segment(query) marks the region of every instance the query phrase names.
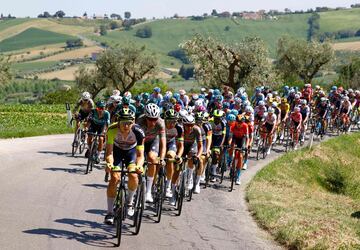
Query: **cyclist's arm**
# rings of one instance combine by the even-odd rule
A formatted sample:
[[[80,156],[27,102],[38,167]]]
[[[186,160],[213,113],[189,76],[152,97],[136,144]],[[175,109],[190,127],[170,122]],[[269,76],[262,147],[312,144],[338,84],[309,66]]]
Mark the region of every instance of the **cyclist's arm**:
[[[74,108],[73,109],[72,113],[74,114],[77,113],[79,106],[80,108],[81,101],[78,101]]]
[[[206,143],[207,147],[206,152],[210,152],[210,150],[212,142],[212,130],[209,130],[206,137]]]

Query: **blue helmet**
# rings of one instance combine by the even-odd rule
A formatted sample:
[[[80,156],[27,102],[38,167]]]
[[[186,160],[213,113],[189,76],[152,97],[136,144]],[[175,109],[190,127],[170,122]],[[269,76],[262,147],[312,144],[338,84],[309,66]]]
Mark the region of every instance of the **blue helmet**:
[[[234,109],[232,109],[230,113],[236,116],[239,114],[238,110]]]
[[[199,97],[199,99],[205,99],[205,95],[204,94],[200,94]]]
[[[282,88],[285,90],[289,90],[289,85],[288,87],[287,85]]]
[[[221,95],[221,93],[219,89],[215,89],[213,93],[213,95],[217,96],[220,95]]]
[[[154,92],[159,93],[161,92],[161,89],[159,87],[155,87],[153,90]]]
[[[241,97],[242,102],[246,101],[247,99],[247,95],[243,94]]]
[[[178,93],[174,93],[173,98],[175,98],[178,102],[180,98],[180,94]]]
[[[337,86],[332,86],[331,90],[334,91],[338,90],[337,89]]]
[[[257,93],[261,92],[261,88],[260,87],[256,87],[255,92]]]
[[[235,121],[236,120],[236,116],[230,113],[227,115],[227,121]]]
[[[135,100],[138,101],[142,101],[142,99],[143,99],[141,95],[137,95],[136,97],[135,95]]]
[[[223,105],[224,110],[226,107],[227,109],[230,108],[230,103],[226,102],[224,102]]]

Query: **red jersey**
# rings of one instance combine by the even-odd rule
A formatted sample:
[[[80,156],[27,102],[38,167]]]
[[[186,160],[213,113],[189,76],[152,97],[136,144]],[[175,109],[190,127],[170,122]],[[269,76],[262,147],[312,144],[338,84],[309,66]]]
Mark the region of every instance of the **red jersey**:
[[[303,122],[302,121],[302,116],[300,112],[297,113],[293,112],[292,112],[290,116],[291,120],[292,120],[297,123]]]
[[[248,124],[244,122],[242,123],[236,122],[234,126],[231,129],[231,131],[233,135],[235,138],[239,138],[244,137],[249,134],[249,128]]]

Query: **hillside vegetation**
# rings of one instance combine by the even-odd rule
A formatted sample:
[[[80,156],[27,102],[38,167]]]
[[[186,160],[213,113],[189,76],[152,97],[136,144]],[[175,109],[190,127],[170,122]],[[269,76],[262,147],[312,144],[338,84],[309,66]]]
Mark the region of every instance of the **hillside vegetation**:
[[[311,150],[307,149],[290,153],[273,162],[259,172],[247,188],[247,196],[250,208],[261,226],[270,231],[277,241],[292,249],[360,249],[360,134],[356,133],[329,140],[317,146]]]
[[[35,28],[30,28],[10,38],[4,40],[0,42],[0,51],[3,52],[28,48],[44,45],[53,44],[64,42],[69,39],[75,39],[75,37],[68,35],[53,32],[39,29]]]

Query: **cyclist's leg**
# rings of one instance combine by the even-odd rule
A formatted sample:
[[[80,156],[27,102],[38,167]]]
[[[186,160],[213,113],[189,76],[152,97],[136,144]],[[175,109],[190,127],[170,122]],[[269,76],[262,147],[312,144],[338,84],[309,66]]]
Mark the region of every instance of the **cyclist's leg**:
[[[188,158],[189,156],[188,165],[188,189],[192,189],[193,187],[193,181],[194,183],[193,176],[194,168],[195,168],[193,160],[193,155],[194,157],[197,153],[197,145],[198,144],[194,143],[191,146],[190,153],[189,151]],[[200,176],[197,177],[199,177],[198,179],[200,180]]]
[[[134,203],[133,202],[134,195],[138,186],[138,175],[135,173],[129,173],[128,175],[128,199],[127,201],[130,206]],[[127,165],[128,169],[129,172],[132,172],[136,170],[136,148],[133,148],[133,149],[126,151],[124,151],[124,156],[125,164]]]
[[[153,141],[145,143],[145,151],[147,154],[148,167],[147,172],[146,196],[146,200],[151,202],[152,200],[152,196],[151,191],[154,179],[155,173],[156,175],[156,167],[154,164],[158,162],[159,144],[159,137],[156,137]]]
[[[168,197],[172,197],[171,187],[172,187],[171,185],[174,172],[174,161],[176,154],[176,146],[175,142],[171,144],[168,143],[167,147],[167,152],[166,156],[169,160],[167,161],[166,168],[166,196]]]

